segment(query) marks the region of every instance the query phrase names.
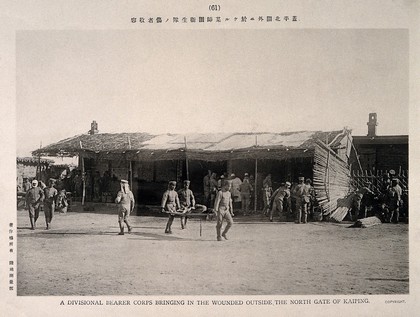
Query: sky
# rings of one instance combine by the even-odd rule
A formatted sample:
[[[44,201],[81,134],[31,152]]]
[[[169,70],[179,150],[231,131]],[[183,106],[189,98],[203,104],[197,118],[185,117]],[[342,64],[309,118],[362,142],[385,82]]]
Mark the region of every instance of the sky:
[[[353,135],[367,135],[368,114],[375,111],[378,115],[378,135],[408,134],[408,89],[409,63],[408,31],[401,29],[253,29],[171,30],[18,31],[16,39],[17,120],[16,124],[17,156],[27,156],[35,149],[88,131],[93,120],[97,121],[100,132],[145,132],[153,134],[168,133],[211,132],[279,132],[313,130],[338,130],[347,127],[353,130]]]

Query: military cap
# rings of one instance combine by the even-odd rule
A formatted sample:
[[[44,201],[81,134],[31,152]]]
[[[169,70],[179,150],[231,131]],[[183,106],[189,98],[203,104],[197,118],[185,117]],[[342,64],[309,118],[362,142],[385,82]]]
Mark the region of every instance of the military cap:
[[[120,183],[124,184],[128,184],[128,181],[123,179],[121,179]]]
[[[186,184],[190,184],[190,181],[188,180],[184,180],[184,182],[182,183]]]
[[[287,181],[285,184],[285,185],[290,187],[291,185],[291,183]]]
[[[169,181],[169,185],[176,185],[176,181]]]

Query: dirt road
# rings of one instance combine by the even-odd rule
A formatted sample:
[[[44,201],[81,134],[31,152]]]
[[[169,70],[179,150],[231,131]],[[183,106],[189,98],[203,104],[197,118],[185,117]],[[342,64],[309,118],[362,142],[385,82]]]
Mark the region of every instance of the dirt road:
[[[266,218],[234,218],[235,223],[230,232],[228,241],[217,242],[215,238],[215,221],[202,221],[202,236],[200,236],[200,223],[198,219],[191,219],[186,230],[180,230],[179,219],[175,219],[172,236],[164,234],[166,218],[133,216],[131,220],[134,229],[131,235],[118,236],[117,216],[113,214],[70,212],[66,214],[56,214],[52,224],[52,230],[45,231],[41,212],[36,232],[29,230],[29,221],[26,210],[18,210],[18,236],[17,295],[24,295],[197,295],[250,295],[277,294],[294,295],[317,294],[407,294],[409,289],[408,240],[408,224],[384,224],[364,229],[348,228],[349,224],[316,223],[302,224],[267,222]]]

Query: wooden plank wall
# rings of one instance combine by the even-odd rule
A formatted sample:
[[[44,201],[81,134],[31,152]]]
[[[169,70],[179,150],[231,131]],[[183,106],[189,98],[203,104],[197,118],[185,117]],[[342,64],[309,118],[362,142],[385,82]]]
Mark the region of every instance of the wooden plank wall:
[[[319,142],[315,149],[313,171],[313,185],[316,192],[318,202],[323,211],[323,215],[329,218],[335,215],[338,218],[337,221],[341,221],[347,213],[350,206],[348,199],[349,194],[352,190],[350,170],[348,164],[341,159],[326,145],[320,142]]]

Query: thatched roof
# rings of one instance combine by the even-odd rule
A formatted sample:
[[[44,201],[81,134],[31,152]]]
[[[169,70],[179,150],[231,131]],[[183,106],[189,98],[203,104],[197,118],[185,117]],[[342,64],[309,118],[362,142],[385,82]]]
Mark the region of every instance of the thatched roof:
[[[49,156],[74,156],[78,155],[93,156],[100,158],[118,158],[123,154],[127,159],[136,160],[157,160],[185,158],[186,152],[189,158],[215,160],[221,159],[220,154],[223,154],[223,159],[232,158],[253,158],[257,157],[269,158],[274,155],[276,159],[281,151],[285,158],[291,155],[303,157],[309,156],[318,140],[330,145],[333,149],[344,138],[343,130],[326,132],[318,131],[306,131],[279,133],[229,133],[189,134],[171,134],[153,135],[145,133],[106,133],[78,135],[55,143],[34,151],[32,155]]]
[[[54,162],[53,160],[49,159],[40,158],[36,157],[17,157],[16,159],[18,164],[35,165],[39,164],[46,165],[53,164]]]

